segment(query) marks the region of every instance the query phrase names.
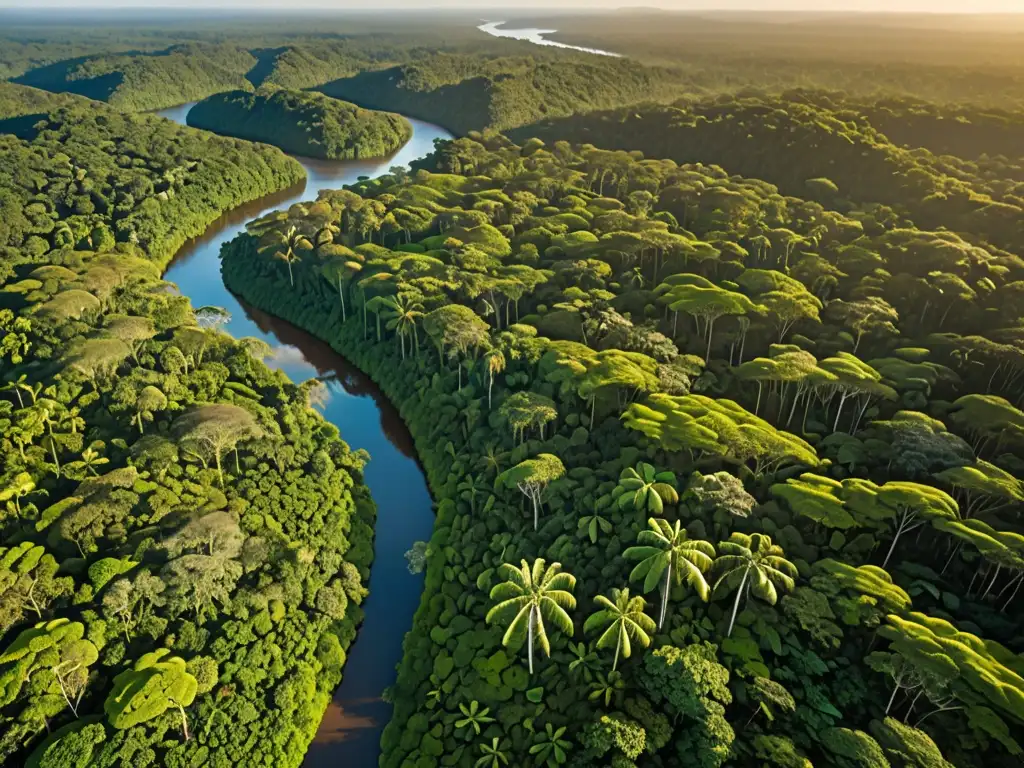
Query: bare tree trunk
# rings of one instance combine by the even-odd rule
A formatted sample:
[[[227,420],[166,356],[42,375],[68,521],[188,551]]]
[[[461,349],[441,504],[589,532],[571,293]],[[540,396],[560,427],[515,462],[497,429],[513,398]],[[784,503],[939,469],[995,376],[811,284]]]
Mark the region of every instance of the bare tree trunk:
[[[661,630],[663,626],[667,610],[667,604],[671,586],[671,575],[672,567],[671,560],[668,567],[666,570],[666,576],[662,591],[662,598],[659,618],[658,629]]]
[[[896,696],[897,692],[900,690],[902,678],[902,674],[895,682],[894,688],[887,705],[885,712],[886,715],[888,715],[890,711]]]
[[[738,608],[743,595],[743,590],[749,574],[749,568],[744,574],[737,592],[726,637],[730,636],[733,629],[735,620],[738,612]]]
[[[186,715],[183,707],[179,704],[177,704],[181,716],[183,732],[186,742],[190,740],[191,736],[188,727],[188,723]]]
[[[533,675],[533,647],[534,625],[536,607],[531,607],[530,612],[528,626],[528,647],[529,673]]]

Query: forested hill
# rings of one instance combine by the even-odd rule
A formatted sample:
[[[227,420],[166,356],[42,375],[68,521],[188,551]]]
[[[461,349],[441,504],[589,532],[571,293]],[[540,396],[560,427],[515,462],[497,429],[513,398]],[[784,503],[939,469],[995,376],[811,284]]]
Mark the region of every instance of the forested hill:
[[[30,71],[14,81],[45,90],[73,93],[108,102],[120,108],[133,111],[154,110],[197,100],[218,92],[250,86],[244,75],[258,62],[246,49],[230,45],[181,44],[157,52],[101,55],[63,61]]]
[[[76,103],[82,103],[82,99],[71,94],[50,92],[7,82],[0,81],[0,121],[26,116],[43,116],[64,106]]]
[[[397,111],[440,124],[457,133],[488,129],[503,130],[535,122],[547,116],[562,116],[651,100],[670,100],[685,91],[673,70],[644,66],[628,60],[569,56],[560,61],[538,60],[532,57],[504,57],[489,59],[471,56],[442,54],[418,60],[414,63],[380,71],[370,71],[328,83],[319,88],[326,94],[373,108]]]
[[[514,131],[512,136],[589,142],[604,148],[644,153],[681,162],[720,163],[731,172],[767,180],[792,196],[806,196],[844,211],[873,202],[890,207],[894,216],[903,216],[924,227],[954,229],[1011,252],[1016,260],[1024,250],[1024,114],[976,113],[961,107],[921,109],[913,103],[888,100],[877,104],[845,100],[841,95],[796,91],[779,97],[753,96],[741,99],[713,98],[618,110],[546,121]],[[934,154],[925,147],[964,153],[964,157]],[[892,143],[880,128],[890,132],[909,148]],[[1001,150],[1016,153],[1009,156],[996,154]]]
[[[406,119],[396,114],[369,110],[316,93],[275,89],[255,92],[236,91],[211,96],[193,107],[186,117],[189,125],[225,135],[272,144],[290,153],[306,156],[337,160],[386,157],[397,151],[411,136],[411,127]]]
[[[58,110],[35,123],[28,141],[0,134],[7,175],[0,179],[0,245],[6,254],[19,253],[42,258],[53,249],[76,248],[110,249],[117,242],[140,245],[161,268],[186,239],[200,234],[221,212],[293,184],[304,178],[301,166],[275,148],[215,136],[179,126],[156,116],[125,114],[103,105],[86,103]],[[9,269],[10,260],[5,258],[3,267]]]
[[[200,233],[223,211],[301,180],[302,168],[275,148],[206,134],[157,117],[123,114],[105,105],[84,103],[58,110],[40,122],[29,139],[0,136],[0,765],[37,768],[299,766],[340,675],[365,597],[375,512],[361,479],[366,455],[351,450],[312,407],[321,393],[315,380],[299,387],[262,362],[272,350],[257,339],[234,339],[219,330],[229,318],[217,307],[193,308],[159,273],[184,238]],[[39,98],[25,93],[23,111],[39,107]]]

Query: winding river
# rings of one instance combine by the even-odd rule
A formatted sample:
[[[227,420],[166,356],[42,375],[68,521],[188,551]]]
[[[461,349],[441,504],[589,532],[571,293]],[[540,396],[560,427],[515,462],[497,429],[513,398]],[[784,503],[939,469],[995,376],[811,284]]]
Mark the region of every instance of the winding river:
[[[435,521],[426,480],[415,458],[412,440],[399,415],[371,380],[319,339],[283,321],[245,305],[226,289],[221,278],[219,256],[220,246],[244,230],[246,222],[299,201],[314,199],[318,191],[355,182],[359,176],[377,176],[395,165],[403,165],[430,152],[435,138],[451,138],[451,134],[437,126],[411,119],[412,139],[393,157],[372,161],[325,161],[296,157],[307,173],[307,182],[232,210],[215,221],[202,236],[184,244],[164,274],[195,306],[214,305],[228,309],[232,317],[225,330],[236,337],[258,337],[271,345],[274,355],[266,362],[285,371],[293,381],[300,382],[314,376],[324,379],[331,396],[323,412],[353,449],[364,448],[372,455],[364,477],[378,508],[374,557],[370,583],[371,593],[364,604],[365,620],[349,651],[342,682],[334,696],[303,764],[310,768],[344,765],[373,766],[378,762],[381,732],[390,718],[391,706],[381,699],[382,690],[394,682],[405,633],[409,630],[422,592],[423,577],[409,574],[403,555],[415,541],[429,539]],[[160,115],[183,125],[191,104],[159,111]]]
[[[573,50],[596,55],[621,58],[621,54],[605,50],[574,45],[550,39],[544,36],[557,33],[558,29],[523,28],[515,29],[509,29],[504,26],[507,22],[503,21],[487,22],[478,26],[477,29],[495,37],[515,39],[532,43],[538,45]]]

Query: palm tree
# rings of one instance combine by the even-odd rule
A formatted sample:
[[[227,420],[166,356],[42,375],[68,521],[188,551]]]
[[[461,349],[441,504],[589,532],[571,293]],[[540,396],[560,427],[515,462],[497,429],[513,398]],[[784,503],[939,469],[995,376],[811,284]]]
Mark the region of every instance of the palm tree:
[[[364,302],[364,320],[366,312],[372,312],[375,316],[377,342],[381,342],[382,334],[381,322],[383,313],[388,305],[388,300],[393,297],[387,296],[375,296]]]
[[[603,595],[596,596],[595,602],[603,608],[591,615],[584,624],[584,633],[604,629],[596,644],[598,649],[604,649],[614,644],[615,650],[613,665],[613,671],[617,670],[617,664],[620,654],[625,658],[630,658],[633,642],[639,642],[642,647],[649,647],[651,640],[650,634],[655,630],[655,622],[645,614],[646,601],[640,596],[631,597],[628,588],[620,589],[613,587],[610,598]]]
[[[531,567],[524,558],[519,569],[505,562],[500,569],[505,579],[491,590],[490,599],[499,601],[487,614],[486,623],[510,620],[502,642],[506,647],[513,643],[521,644],[524,634],[527,640],[530,673],[533,674],[533,650],[535,639],[544,653],[550,657],[550,646],[544,622],[546,618],[567,635],[573,636],[573,622],[566,611],[576,608],[576,601],[570,590],[574,589],[577,580],[570,573],[561,573],[561,564],[556,562],[547,567],[544,559],[537,558]]]
[[[506,359],[502,351],[496,348],[492,348],[487,351],[484,356],[488,372],[488,409],[491,409],[491,395],[495,376],[505,370],[506,364]]]
[[[740,603],[744,596],[745,589],[772,605],[776,604],[779,586],[787,591],[794,589],[797,567],[785,558],[781,547],[772,543],[770,536],[758,533],[752,534],[733,533],[728,540],[718,544],[720,555],[714,564],[715,570],[721,573],[714,585],[714,591],[726,593],[735,587],[736,595],[727,634],[731,636]]]
[[[673,583],[679,585],[685,582],[695,589],[703,600],[708,600],[710,590],[704,574],[712,565],[715,549],[711,543],[701,540],[689,540],[687,532],[677,520],[674,525],[663,519],[651,517],[648,521],[649,529],[640,532],[637,539],[638,545],[625,549],[624,557],[640,561],[629,576],[631,581],[643,579],[643,592],[649,593],[661,584],[662,596],[658,624],[659,630],[663,627],[669,594]]]
[[[338,257],[328,260],[321,268],[321,272],[327,280],[336,284],[342,311],[343,322],[347,321],[344,284],[362,269],[362,264],[356,261]]]
[[[467,739],[474,734],[478,736],[481,732],[481,726],[489,723],[494,722],[495,718],[489,716],[489,708],[485,707],[480,707],[478,700],[472,700],[468,706],[463,703],[459,703],[459,709],[463,717],[455,721],[455,725],[456,729],[468,728]]]
[[[399,294],[395,296],[389,296],[384,299],[385,308],[382,315],[387,319],[386,328],[396,332],[401,344],[402,359],[405,360],[405,338],[411,334],[414,339],[415,348],[418,355],[418,337],[417,322],[423,315],[423,305],[413,294]]]
[[[297,252],[300,247],[311,250],[313,246],[308,237],[298,231],[293,224],[284,235],[278,235],[281,237],[280,244],[284,249],[280,248],[275,252],[274,256],[287,264],[291,286],[294,287],[294,282],[292,264],[301,260]]]
[[[499,768],[503,765],[508,765],[508,757],[504,754],[504,750],[508,749],[509,745],[507,740],[499,742],[499,737],[493,737],[490,744],[484,743],[478,744],[483,756],[477,759],[474,764],[474,768]]]

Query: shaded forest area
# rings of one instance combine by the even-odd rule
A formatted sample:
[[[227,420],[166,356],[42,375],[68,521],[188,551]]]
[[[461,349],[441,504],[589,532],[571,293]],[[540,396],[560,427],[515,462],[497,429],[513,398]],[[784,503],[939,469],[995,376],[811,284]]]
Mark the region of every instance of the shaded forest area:
[[[304,156],[338,160],[389,157],[405,144],[412,135],[411,127],[405,118],[397,114],[373,111],[316,93],[270,88],[253,93],[234,91],[215,95],[200,102],[188,112],[188,125],[224,135],[271,144],[287,152]]]

